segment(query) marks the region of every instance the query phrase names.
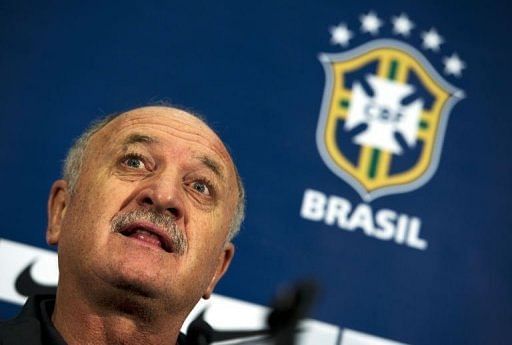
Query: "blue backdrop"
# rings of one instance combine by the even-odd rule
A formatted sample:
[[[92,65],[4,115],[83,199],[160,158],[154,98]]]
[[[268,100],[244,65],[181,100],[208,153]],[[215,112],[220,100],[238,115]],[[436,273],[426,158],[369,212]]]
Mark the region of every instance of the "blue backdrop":
[[[117,3],[3,1],[0,5],[0,149],[2,189],[0,238],[45,248],[46,198],[53,179],[59,178],[61,163],[70,144],[92,119],[102,115],[164,99],[203,114],[229,145],[246,186],[248,199],[247,219],[236,242],[237,253],[230,271],[216,290],[222,294],[265,305],[279,286],[307,276],[318,280],[322,291],[311,316],[316,319],[411,344],[504,344],[510,342],[512,295],[511,249],[512,242],[510,136],[511,31],[510,6],[506,1],[314,1],[204,2],[128,1]],[[318,54],[345,52],[380,38],[394,39],[415,48],[447,82],[464,91],[465,97],[450,110],[444,140],[434,142],[440,153],[439,167],[424,185],[404,193],[394,193],[365,201],[353,185],[329,168],[321,155],[317,135],[327,79]],[[317,195],[342,199],[354,209],[365,203],[374,215],[382,208],[420,220],[419,238],[427,244],[425,249],[372,237],[360,226],[350,231],[319,216],[316,220],[303,214],[308,189]],[[414,25],[409,35],[398,34],[393,23],[403,13]],[[0,318],[13,316],[20,306],[0,301]],[[381,21],[377,33],[360,21],[372,13]],[[344,24],[353,36],[346,42],[331,35]],[[429,45],[424,35],[433,27],[443,41]],[[447,59],[455,54],[463,63],[447,68]]]

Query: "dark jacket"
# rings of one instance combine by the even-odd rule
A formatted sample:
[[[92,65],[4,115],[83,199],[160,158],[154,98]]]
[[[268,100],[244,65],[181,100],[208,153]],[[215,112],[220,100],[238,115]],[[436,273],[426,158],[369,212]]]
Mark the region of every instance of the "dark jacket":
[[[55,302],[55,295],[37,295],[32,297],[28,298],[19,315],[10,320],[0,322],[0,345],[66,345],[66,343],[51,321],[51,317]],[[178,344],[185,344],[185,335],[180,333],[178,340]]]
[[[20,313],[13,319],[6,321],[0,322],[0,345],[18,345],[22,344],[31,345],[64,345],[66,344],[61,336],[51,322],[51,318],[55,301],[55,296],[51,295],[40,295],[31,297],[27,300]]]

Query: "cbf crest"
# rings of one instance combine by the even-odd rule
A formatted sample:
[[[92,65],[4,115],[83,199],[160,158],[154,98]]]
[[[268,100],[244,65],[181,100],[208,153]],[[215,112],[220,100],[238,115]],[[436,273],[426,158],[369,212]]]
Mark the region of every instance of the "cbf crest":
[[[420,187],[432,177],[438,166],[448,119],[453,107],[463,97],[463,92],[450,84],[434,67],[421,52],[403,40],[393,39],[376,39],[342,53],[320,54],[319,58],[325,71],[326,81],[317,132],[317,144],[323,160],[332,171],[351,185],[367,201],[385,195],[407,192]],[[422,33],[424,49],[435,55],[444,40],[435,29]],[[375,36],[384,23],[372,12],[361,17],[361,31]],[[393,32],[395,36],[409,37],[414,24],[404,14],[393,19]],[[333,42],[346,47],[353,34],[344,23],[330,29]],[[444,73],[459,77],[465,65],[456,54],[444,58]]]

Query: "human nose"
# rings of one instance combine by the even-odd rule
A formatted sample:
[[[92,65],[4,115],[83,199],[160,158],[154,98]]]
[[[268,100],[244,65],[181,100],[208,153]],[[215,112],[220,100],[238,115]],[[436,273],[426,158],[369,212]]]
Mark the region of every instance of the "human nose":
[[[176,177],[170,176],[170,174],[165,175],[161,174],[162,175],[155,176],[146,182],[146,184],[141,190],[136,199],[138,205],[143,207],[152,208],[159,212],[171,214],[175,221],[183,217],[184,213],[183,201],[180,190],[180,184],[175,181],[179,181]]]

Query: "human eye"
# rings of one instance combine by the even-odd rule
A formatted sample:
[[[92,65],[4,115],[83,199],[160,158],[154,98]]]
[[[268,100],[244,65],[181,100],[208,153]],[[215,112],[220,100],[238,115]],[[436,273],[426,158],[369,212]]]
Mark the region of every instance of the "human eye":
[[[141,155],[137,153],[129,153],[125,155],[124,155],[121,160],[121,164],[125,166],[126,167],[133,169],[142,169],[147,168],[144,156]]]
[[[211,183],[204,179],[200,179],[202,180],[193,181],[190,186],[195,191],[205,196],[212,196],[214,190]]]

